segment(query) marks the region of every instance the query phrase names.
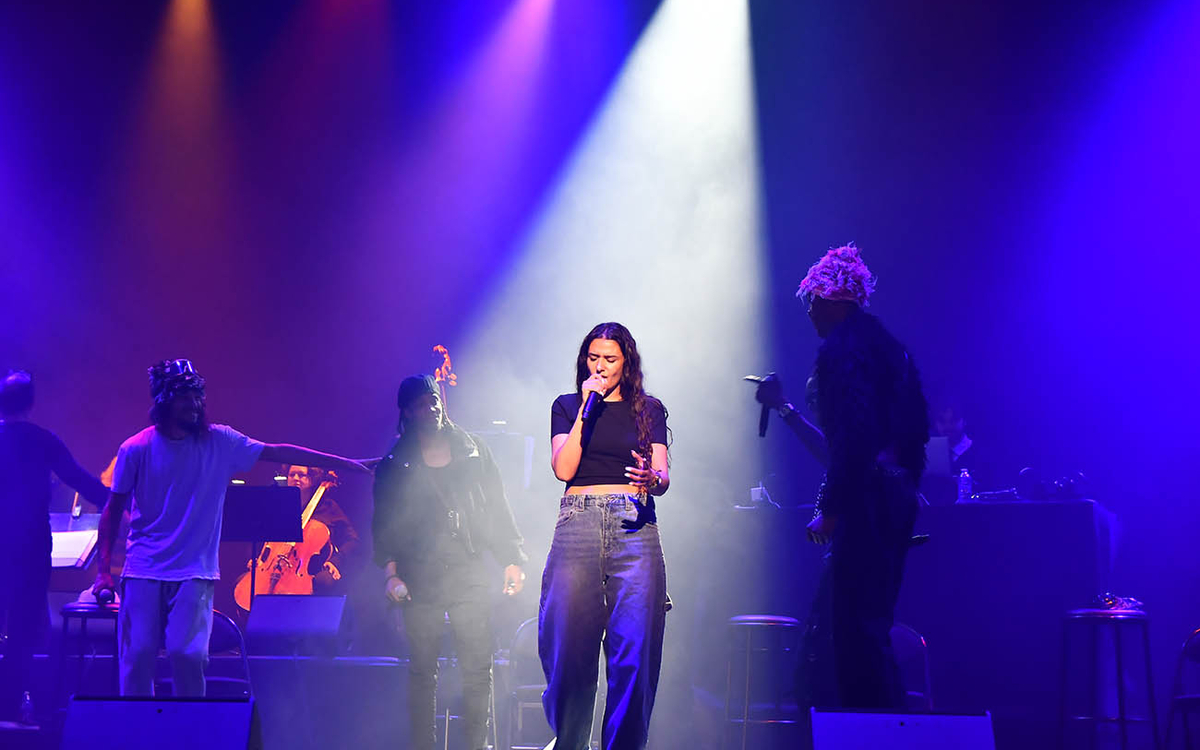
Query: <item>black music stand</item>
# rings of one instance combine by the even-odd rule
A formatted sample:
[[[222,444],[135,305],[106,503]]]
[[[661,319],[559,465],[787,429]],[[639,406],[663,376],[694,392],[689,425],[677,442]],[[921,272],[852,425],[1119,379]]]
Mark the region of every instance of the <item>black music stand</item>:
[[[301,502],[300,489],[295,487],[233,485],[227,488],[223,516],[221,541],[250,542],[250,604],[252,608],[255,593],[257,561],[260,546],[267,541],[298,542],[304,540],[300,522],[303,509]]]

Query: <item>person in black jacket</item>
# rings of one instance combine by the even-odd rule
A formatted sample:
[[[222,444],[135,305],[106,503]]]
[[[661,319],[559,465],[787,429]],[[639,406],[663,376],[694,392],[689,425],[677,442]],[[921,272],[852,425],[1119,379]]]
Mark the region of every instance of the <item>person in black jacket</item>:
[[[372,528],[376,562],[386,569],[385,595],[401,605],[410,649],[408,698],[412,736],[408,746],[417,750],[432,750],[435,740],[437,661],[447,614],[455,635],[458,661],[462,675],[465,728],[469,748],[485,748],[493,655],[489,608],[490,574],[482,553],[488,550],[504,568],[504,594],[515,595],[521,591],[525,577],[521,567],[526,561],[521,538],[506,497],[497,464],[484,442],[453,424],[445,414],[437,384],[431,376],[413,376],[402,381],[397,398],[400,411],[399,437],[376,471]]]
[[[814,451],[827,465],[826,478],[818,494],[817,513],[808,527],[808,537],[816,543],[831,543],[829,587],[834,664],[838,701],[844,708],[901,708],[903,694],[889,636],[918,505],[917,487],[925,467],[925,446],[929,438],[928,409],[916,367],[909,353],[876,318],[863,310],[876,284],[854,244],[830,250],[805,276],[797,295],[807,302],[807,313],[823,343],[809,384],[817,423],[808,422],[784,397],[778,379],[759,386],[759,402],[779,409],[788,425],[802,437],[821,436],[825,451]]]

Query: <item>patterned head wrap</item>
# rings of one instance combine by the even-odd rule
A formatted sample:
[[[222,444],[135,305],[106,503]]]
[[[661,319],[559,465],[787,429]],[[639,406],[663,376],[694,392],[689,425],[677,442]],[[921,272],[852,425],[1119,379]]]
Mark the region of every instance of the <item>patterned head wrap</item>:
[[[164,404],[170,402],[177,394],[190,390],[197,390],[203,393],[205,386],[205,381],[195,370],[190,360],[184,359],[162,360],[148,369],[150,383],[151,395],[156,404]]]

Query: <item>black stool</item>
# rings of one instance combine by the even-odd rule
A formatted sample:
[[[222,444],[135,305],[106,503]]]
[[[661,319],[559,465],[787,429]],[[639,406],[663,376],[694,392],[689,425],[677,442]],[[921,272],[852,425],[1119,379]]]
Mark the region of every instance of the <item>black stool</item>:
[[[790,687],[802,629],[800,621],[792,617],[769,615],[742,615],[729,619],[730,643],[727,664],[727,679],[725,709],[725,727],[723,747],[737,746],[744,750],[750,746],[748,739],[750,725],[797,725],[797,714],[790,717],[783,709],[783,693]],[[751,694],[756,685],[753,663],[756,652],[776,670],[782,669],[787,678],[783,685],[778,684],[765,686],[774,703],[773,710],[752,712]],[[743,690],[740,716],[732,716],[735,663],[741,662],[744,673],[740,675]],[[733,745],[729,742],[732,732],[740,724],[740,744]],[[787,664],[787,655],[792,655],[791,664]]]
[[[64,604],[60,611],[62,619],[62,632],[55,678],[56,684],[54,700],[64,697],[66,661],[69,655],[75,658],[77,663],[74,688],[78,689],[82,683],[88,644],[88,623],[94,620],[108,621],[113,623],[113,656],[116,657],[118,651],[116,629],[116,622],[120,605],[114,604],[103,605],[92,602],[81,602],[77,601]],[[71,622],[79,622],[76,634],[72,635]],[[65,704],[56,707],[65,708]]]
[[[1059,748],[1065,748],[1067,724],[1071,721],[1090,724],[1090,735],[1094,746],[1096,727],[1104,722],[1117,724],[1122,750],[1129,748],[1128,724],[1133,723],[1147,723],[1151,725],[1153,745],[1156,749],[1160,747],[1158,722],[1155,708],[1151,670],[1148,614],[1139,610],[1115,609],[1081,609],[1068,612],[1064,620],[1061,670],[1060,699]],[[1072,634],[1077,631],[1085,632],[1088,638],[1088,681],[1086,685],[1089,695],[1087,713],[1068,715],[1068,682],[1072,672],[1069,668],[1069,657]],[[1125,683],[1126,671],[1125,656],[1122,644],[1123,631],[1132,631],[1128,634],[1135,638],[1140,635],[1142,642],[1146,696],[1146,714],[1130,716]],[[1117,716],[1103,715],[1099,697],[1100,638],[1103,633],[1110,633],[1112,638],[1117,708]]]

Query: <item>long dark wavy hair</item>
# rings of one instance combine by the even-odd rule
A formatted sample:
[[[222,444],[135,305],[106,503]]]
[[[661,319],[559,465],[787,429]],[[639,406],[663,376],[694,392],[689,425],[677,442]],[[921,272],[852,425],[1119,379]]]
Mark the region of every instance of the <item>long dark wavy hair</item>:
[[[624,362],[620,384],[622,397],[630,402],[637,433],[638,452],[649,462],[651,455],[651,406],[656,405],[662,409],[664,421],[667,416],[666,406],[656,398],[646,393],[643,383],[643,375],[640,356],[634,339],[626,327],[616,322],[605,322],[597,325],[587,334],[580,347],[576,365],[576,393],[582,396],[582,383],[592,374],[588,364],[588,352],[591,342],[597,339],[611,340],[617,343],[622,352]]]
[[[171,393],[169,398],[162,400],[156,400],[149,410],[149,421],[157,427],[164,427],[170,413],[171,404],[175,396],[185,393],[186,389]],[[202,399],[202,405],[200,413],[200,420],[193,433],[200,436],[207,435],[211,426],[208,417],[206,403],[203,390],[195,389],[200,391]]]

